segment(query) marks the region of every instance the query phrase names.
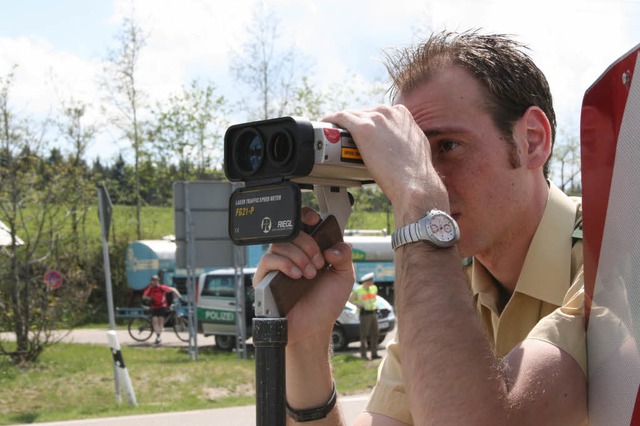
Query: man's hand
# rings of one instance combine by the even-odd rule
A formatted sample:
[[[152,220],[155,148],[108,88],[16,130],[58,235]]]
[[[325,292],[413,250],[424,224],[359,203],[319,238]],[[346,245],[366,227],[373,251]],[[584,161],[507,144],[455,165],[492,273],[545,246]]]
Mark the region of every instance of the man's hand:
[[[345,243],[339,243],[322,253],[315,240],[308,234],[301,232],[293,242],[273,244],[261,260],[254,276],[254,287],[258,284],[269,271],[278,270],[294,280],[302,277],[319,280],[311,290],[304,294],[294,307],[288,312],[289,346],[295,345],[299,340],[318,340],[327,347],[334,322],[342,311],[351,291],[355,279],[351,256],[350,246]],[[315,226],[321,218],[311,209],[303,208],[302,219],[305,224]]]
[[[431,161],[431,148],[428,140],[424,133],[416,123],[411,114],[403,105],[387,106],[382,105],[372,109],[353,111],[343,111],[323,117],[323,121],[331,122],[349,131],[355,142],[369,172],[393,205],[397,225],[403,225],[424,216],[426,209],[434,208],[449,211],[448,197],[444,186]]]

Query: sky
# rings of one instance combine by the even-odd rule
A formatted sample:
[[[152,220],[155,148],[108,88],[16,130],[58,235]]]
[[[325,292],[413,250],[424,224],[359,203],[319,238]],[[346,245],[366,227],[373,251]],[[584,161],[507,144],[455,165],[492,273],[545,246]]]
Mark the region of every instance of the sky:
[[[381,59],[383,49],[404,46],[415,40],[416,35],[431,30],[460,31],[477,28],[484,32],[510,34],[530,47],[530,54],[549,79],[560,129],[578,132],[581,102],[585,92],[611,63],[640,43],[640,0],[538,0],[534,2],[518,0],[264,0],[278,18],[282,41],[293,44],[314,62],[308,73],[313,82],[326,88],[344,81],[348,75],[355,75],[366,81],[386,79]],[[0,0],[0,80],[17,64],[10,98],[11,108],[19,115],[37,118],[50,116],[62,100],[74,99],[93,105],[90,115],[99,120],[99,104],[102,98],[97,80],[109,51],[117,46],[115,37],[120,30],[123,17],[131,14],[149,35],[140,61],[139,80],[152,101],[164,99],[194,79],[213,82],[218,88],[218,93],[233,101],[247,95],[232,78],[229,71],[229,52],[241,51],[257,0]],[[89,147],[88,157],[110,159],[128,149],[114,134],[102,136]]]

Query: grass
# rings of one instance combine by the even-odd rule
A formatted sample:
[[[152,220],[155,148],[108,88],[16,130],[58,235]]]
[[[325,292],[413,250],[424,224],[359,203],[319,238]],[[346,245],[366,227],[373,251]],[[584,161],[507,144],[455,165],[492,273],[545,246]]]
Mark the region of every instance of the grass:
[[[159,239],[163,236],[175,234],[173,207],[160,207],[146,206],[141,208],[141,221],[142,239]],[[136,240],[135,207],[131,206],[114,206],[113,211],[110,241],[113,237],[131,240]],[[393,229],[393,217],[388,217],[386,213],[382,212],[371,213],[354,210],[349,219],[347,229],[372,229],[376,230],[387,229]],[[91,208],[87,216],[86,229],[87,237],[98,242],[100,241],[101,232],[96,209]]]
[[[174,225],[174,212],[172,207],[145,206],[141,208],[141,223],[142,239],[159,239],[163,236],[175,234]],[[133,240],[137,239],[135,234],[136,226],[136,215],[134,206],[127,206],[117,205],[113,207],[110,234],[110,241],[114,238],[121,239]],[[101,230],[97,212],[97,208],[91,207],[87,216],[86,231],[89,238],[100,241],[101,235]]]
[[[141,240],[159,239],[166,235],[175,235],[174,216],[174,207],[142,206],[140,214]],[[114,205],[112,213],[109,240],[112,245],[114,241],[137,241],[136,210],[135,206]],[[347,229],[389,230],[394,228],[394,220],[392,213],[380,212],[369,212],[359,211],[357,205],[355,205],[347,223]],[[101,249],[101,228],[98,215],[97,201],[89,206],[78,231],[81,238],[89,243],[89,246]],[[27,230],[21,228],[17,230],[19,235],[29,234],[34,235],[38,232],[39,222],[32,220],[26,220]],[[22,215],[29,218],[35,218],[38,214],[40,206],[35,205],[26,207]],[[58,232],[63,235],[71,233],[70,222],[67,220]],[[67,211],[60,211],[59,215],[62,216]],[[61,216],[57,220],[63,221]],[[45,224],[45,233],[48,231]]]
[[[211,348],[200,349],[198,361],[191,361],[185,349],[165,348],[126,347],[123,352],[136,395],[138,405],[132,408],[124,401],[120,404],[116,404],[112,360],[110,350],[103,346],[60,343],[46,349],[36,364],[27,369],[19,369],[0,357],[0,425],[31,423],[212,408],[255,404],[255,364],[253,360],[239,360],[235,354],[219,352]],[[375,382],[378,362],[369,362],[347,354],[339,354],[333,358],[334,373],[339,393],[344,395],[371,390]],[[142,239],[155,239],[174,233],[173,208],[143,207],[142,212]],[[135,216],[133,207],[114,206],[110,238],[134,240]],[[354,211],[349,220],[348,229],[381,229],[390,227],[386,213],[363,213]],[[96,210],[91,208],[85,225],[86,237],[99,245],[100,230]],[[86,327],[105,327],[93,324]]]
[[[90,418],[216,408],[251,404],[255,404],[255,363],[253,359],[241,360],[233,353],[218,352],[214,347],[200,348],[197,361],[191,361],[186,349],[142,347],[124,347],[123,354],[135,392],[138,405],[130,408],[122,392],[123,403],[116,404],[111,353],[106,346],[62,343],[48,348],[37,363],[28,369],[21,370],[0,359],[0,425],[43,422]],[[375,383],[378,361],[370,362],[348,354],[339,354],[333,358],[334,372],[339,393],[346,395],[370,390]]]

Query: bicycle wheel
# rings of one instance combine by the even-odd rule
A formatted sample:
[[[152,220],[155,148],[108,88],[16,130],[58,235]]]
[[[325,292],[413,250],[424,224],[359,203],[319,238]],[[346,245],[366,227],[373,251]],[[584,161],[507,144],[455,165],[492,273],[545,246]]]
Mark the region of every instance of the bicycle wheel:
[[[174,320],[173,328],[176,335],[181,341],[188,342],[189,340],[189,322],[187,317],[175,315]]]
[[[136,341],[143,342],[147,340],[152,336],[153,332],[153,328],[150,319],[146,318],[131,318],[128,324],[128,331],[131,337]]]

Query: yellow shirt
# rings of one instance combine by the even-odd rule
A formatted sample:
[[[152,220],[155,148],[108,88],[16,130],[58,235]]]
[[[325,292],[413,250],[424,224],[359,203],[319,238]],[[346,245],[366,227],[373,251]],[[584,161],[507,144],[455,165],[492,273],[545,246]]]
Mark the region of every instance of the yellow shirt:
[[[377,300],[376,298],[378,290],[374,284],[370,284],[366,289],[364,285],[360,284],[353,291],[351,296],[350,301],[358,306],[359,311],[363,310],[368,311],[375,311],[377,307]]]
[[[532,241],[514,292],[502,312],[498,312],[498,293],[495,280],[479,262],[473,262],[468,271],[471,279],[471,285],[478,313],[497,357],[502,358],[517,344],[528,337],[548,341],[571,355],[580,365],[586,374],[586,350],[583,314],[583,289],[582,242],[574,243],[572,236],[577,219],[581,217],[580,202],[568,197],[551,182],[549,195],[543,216]],[[387,355],[381,364],[378,373],[378,380],[365,410],[380,413],[408,424],[413,423],[403,383],[400,360],[400,345],[395,339],[387,348]]]

